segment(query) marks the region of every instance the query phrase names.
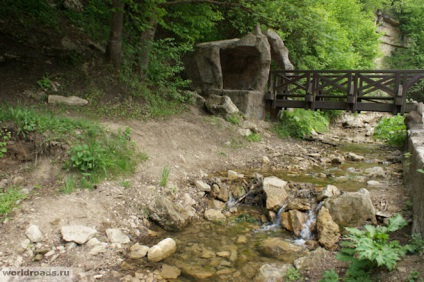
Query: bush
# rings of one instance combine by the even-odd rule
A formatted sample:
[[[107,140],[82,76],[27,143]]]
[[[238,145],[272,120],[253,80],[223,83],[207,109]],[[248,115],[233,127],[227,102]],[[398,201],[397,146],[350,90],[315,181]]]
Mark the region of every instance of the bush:
[[[406,126],[404,122],[404,116],[399,115],[389,118],[383,117],[377,125],[375,129],[374,136],[377,140],[382,140],[388,144],[393,146],[397,146],[401,147],[405,145],[407,136]]]
[[[309,111],[301,109],[296,109],[292,111],[283,111],[280,122],[275,125],[273,129],[281,138],[292,137],[299,138],[303,138],[309,135],[313,132],[323,132],[327,130],[329,125],[329,119],[323,112],[317,111]]]

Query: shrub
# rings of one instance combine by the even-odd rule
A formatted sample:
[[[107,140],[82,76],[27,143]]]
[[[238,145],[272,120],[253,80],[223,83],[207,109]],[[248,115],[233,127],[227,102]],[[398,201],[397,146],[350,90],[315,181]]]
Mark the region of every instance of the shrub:
[[[317,111],[309,111],[301,109],[296,109],[292,111],[283,111],[280,122],[275,125],[273,129],[281,138],[292,137],[299,138],[303,138],[309,135],[313,132],[323,132],[327,130],[329,125],[329,119],[323,112]]]
[[[404,122],[404,116],[399,115],[388,118],[384,117],[380,120],[375,129],[374,136],[377,140],[382,140],[388,144],[391,145],[400,147],[405,145],[407,136],[406,126]]]

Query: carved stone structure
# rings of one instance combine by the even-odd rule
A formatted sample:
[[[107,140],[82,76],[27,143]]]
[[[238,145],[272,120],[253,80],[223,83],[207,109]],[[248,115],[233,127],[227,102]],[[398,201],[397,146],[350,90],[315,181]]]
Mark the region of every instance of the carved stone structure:
[[[250,33],[239,39],[234,39],[202,43],[197,45],[194,54],[186,60],[186,70],[190,77],[197,92],[206,97],[212,95],[229,96],[235,105],[249,118],[262,119],[265,114],[265,103],[264,96],[270,68],[271,60],[271,55],[270,46],[266,36],[264,36],[258,27],[254,33]]]

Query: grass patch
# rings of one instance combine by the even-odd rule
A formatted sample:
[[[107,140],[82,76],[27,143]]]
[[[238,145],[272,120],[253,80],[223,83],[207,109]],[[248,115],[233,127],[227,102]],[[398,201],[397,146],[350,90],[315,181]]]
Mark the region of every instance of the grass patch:
[[[246,135],[246,140],[250,142],[258,142],[262,141],[262,136],[260,134],[256,133],[253,133],[251,134],[247,136]]]
[[[91,120],[83,119],[73,119],[54,116],[52,113],[40,112],[36,112],[30,109],[19,107],[0,106],[0,122],[5,122],[14,123],[16,127],[16,132],[12,132],[12,138],[25,140],[30,134],[36,134],[42,137],[35,146],[42,148],[47,147],[53,141],[66,144],[70,148],[66,153],[67,157],[63,164],[65,169],[72,173],[76,173],[74,181],[68,179],[63,190],[66,191],[71,191],[71,182],[80,182],[80,186],[89,187],[107,178],[112,179],[118,176],[132,174],[137,164],[147,158],[146,154],[136,153],[135,145],[130,139],[131,132],[130,128],[121,129],[115,132],[110,130]]]
[[[171,169],[167,166],[165,166],[162,170],[159,184],[160,184],[161,187],[165,187],[166,186],[168,182]]]
[[[10,187],[4,192],[0,193],[0,218],[4,218],[18,205],[18,201],[23,199],[27,196],[25,194],[21,193],[19,187]]]
[[[64,186],[59,190],[63,193],[65,194],[69,194],[73,193],[76,189],[76,185],[77,186],[75,181],[75,177],[71,176],[67,176],[64,181]]]

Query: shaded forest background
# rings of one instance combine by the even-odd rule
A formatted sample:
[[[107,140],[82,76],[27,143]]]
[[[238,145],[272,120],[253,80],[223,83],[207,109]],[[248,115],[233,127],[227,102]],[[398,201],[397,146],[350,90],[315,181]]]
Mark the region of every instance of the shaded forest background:
[[[56,83],[64,95],[77,95],[90,99],[94,108],[110,113],[115,110],[106,104],[112,100],[126,106],[126,111],[116,107],[116,115],[134,114],[150,117],[165,115],[175,112],[183,105],[193,100],[190,91],[190,81],[185,78],[182,57],[198,43],[240,37],[251,31],[259,24],[263,30],[270,28],[278,32],[290,51],[290,58],[296,69],[375,69],[375,59],[381,56],[378,46],[381,35],[376,32],[376,12],[379,11],[399,21],[406,48],[399,48],[385,61],[388,67],[394,69],[422,69],[424,64],[424,0],[261,0],[257,1],[239,0],[224,1],[214,0],[73,0],[1,0],[0,5],[1,67],[11,66],[13,61],[20,63],[29,61],[59,66],[60,70],[47,67],[38,72],[33,84],[47,92],[52,91]],[[414,98],[421,98],[423,85],[417,85],[414,90]],[[16,53],[19,48],[32,50],[20,54]],[[133,107],[136,100],[143,104],[142,108]]]

